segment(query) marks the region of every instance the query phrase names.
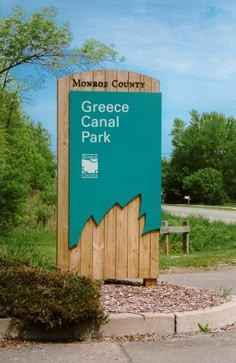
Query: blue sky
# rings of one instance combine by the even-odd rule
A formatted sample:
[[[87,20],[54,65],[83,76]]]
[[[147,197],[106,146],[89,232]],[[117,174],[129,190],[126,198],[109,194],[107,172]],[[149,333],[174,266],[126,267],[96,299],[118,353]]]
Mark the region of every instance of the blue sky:
[[[203,112],[215,111],[236,117],[236,94],[235,90],[236,80],[236,0],[106,0],[43,0],[36,2],[29,0],[0,0],[0,16],[8,16],[14,5],[20,5],[27,15],[40,10],[44,7],[56,6],[58,13],[57,20],[59,24],[68,21],[73,35],[72,46],[79,46],[87,39],[94,38],[106,43],[114,43],[119,54],[126,57],[126,61],[121,64],[110,65],[109,68],[123,69],[148,75],[160,80],[163,95],[162,128],[162,155],[168,157],[172,149],[170,134],[174,118],[181,118],[185,121],[189,121],[189,112],[193,109]],[[31,116],[34,121],[41,121],[51,134],[53,149],[56,150],[56,79],[48,79],[43,88],[30,93],[31,102],[24,105],[25,111]]]

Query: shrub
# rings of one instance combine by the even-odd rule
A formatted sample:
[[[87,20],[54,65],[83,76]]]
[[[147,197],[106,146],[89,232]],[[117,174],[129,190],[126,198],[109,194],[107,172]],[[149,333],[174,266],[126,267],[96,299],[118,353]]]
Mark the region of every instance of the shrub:
[[[202,203],[212,205],[223,204],[226,198],[226,196],[224,192],[223,179],[222,173],[212,168],[204,168],[206,169],[201,169],[197,171],[191,175],[184,178],[183,182],[184,186],[184,190],[190,195],[193,203]]]
[[[100,303],[100,284],[86,277],[68,272],[56,271],[49,271],[39,268],[31,266],[28,261],[9,255],[0,255],[0,317],[5,318],[9,317],[14,318],[21,322],[24,327],[34,324],[38,324],[48,329],[49,328],[63,326],[70,327],[83,321],[88,320],[101,324],[106,318]]]

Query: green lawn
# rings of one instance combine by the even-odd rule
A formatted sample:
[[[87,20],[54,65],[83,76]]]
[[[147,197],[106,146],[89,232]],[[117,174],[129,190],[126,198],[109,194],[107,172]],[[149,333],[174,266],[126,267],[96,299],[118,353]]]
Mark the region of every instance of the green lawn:
[[[0,251],[3,253],[10,252],[13,256],[24,257],[29,258],[32,264],[47,268],[55,268],[56,264],[56,236],[55,232],[51,231],[33,230],[16,230],[4,235],[0,235]]]
[[[215,222],[210,222],[206,219],[198,217],[189,217],[190,233],[190,255],[184,256],[182,250],[182,234],[169,234],[169,250],[170,254],[168,257],[163,255],[163,250],[162,239],[160,243],[160,270],[167,269],[171,267],[203,267],[212,266],[220,264],[236,264],[236,224],[225,224],[219,221]],[[175,216],[165,212],[162,212],[162,219],[168,221],[169,226],[182,225],[183,218]]]
[[[188,205],[187,203],[181,204],[165,204],[168,205],[172,205],[184,207],[198,208],[211,209],[216,209],[231,210],[235,210],[236,208],[236,203],[225,203],[224,205],[216,206],[216,205],[214,206],[198,204],[192,204]]]
[[[169,257],[165,256],[161,253],[160,256],[160,270],[164,270],[172,268],[172,267],[185,268],[193,267],[198,268],[203,268],[215,266],[220,264],[235,265],[236,267],[236,249],[230,249],[232,250],[214,251],[206,251],[190,253],[189,255],[177,254],[179,255],[170,255]]]
[[[163,255],[163,244],[161,239],[160,243],[160,270],[164,270],[173,267],[206,267],[221,264],[225,264],[236,265],[236,224],[225,224],[222,222],[210,222],[206,219],[195,217],[188,218],[190,227],[190,255],[184,256],[182,250],[182,235],[174,233],[169,235],[169,248],[170,254],[168,257]],[[45,268],[55,268],[56,264],[56,235],[54,231],[30,230],[15,230],[6,235],[0,235],[0,253],[10,252],[12,255],[20,257],[27,257],[34,265],[38,265]],[[183,218],[179,217],[163,212],[162,219],[167,220],[169,226],[182,226]]]

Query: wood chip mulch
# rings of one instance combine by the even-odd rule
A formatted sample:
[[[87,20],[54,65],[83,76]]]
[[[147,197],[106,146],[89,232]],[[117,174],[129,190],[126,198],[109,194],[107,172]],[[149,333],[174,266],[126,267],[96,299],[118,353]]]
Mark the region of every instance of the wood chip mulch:
[[[225,297],[216,291],[200,288],[194,288],[175,285],[163,282],[159,283],[156,287],[145,287],[137,283],[134,284],[130,283],[125,282],[121,283],[105,283],[102,287],[102,294],[101,301],[106,313],[134,313],[138,314],[146,312],[164,313],[168,313],[190,311],[215,307],[231,300],[230,296]]]
[[[101,301],[106,313],[128,313],[141,314],[145,312],[151,312],[168,313],[190,311],[215,307],[231,300],[230,296],[224,297],[218,292],[212,290],[179,286],[163,282],[158,283],[157,287],[144,287],[141,283],[126,281],[117,281],[111,280],[102,285],[102,292]],[[171,338],[180,338],[184,336],[195,335],[195,332],[190,334],[176,334],[163,336],[155,334],[136,335],[120,337],[99,337],[85,340],[85,343],[91,341],[95,342],[104,341],[116,341],[120,342],[133,341],[152,341],[163,340]],[[37,344],[32,342],[28,342],[18,339],[0,339],[0,348],[15,347],[19,348],[26,345]],[[236,329],[236,323],[211,331],[211,334],[219,334],[227,330]]]

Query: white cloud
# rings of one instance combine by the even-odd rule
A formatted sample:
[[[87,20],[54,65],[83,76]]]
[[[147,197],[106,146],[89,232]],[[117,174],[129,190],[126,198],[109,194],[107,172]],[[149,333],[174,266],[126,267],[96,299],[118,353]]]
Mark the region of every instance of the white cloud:
[[[78,47],[85,39],[94,38],[109,43],[114,43],[120,54],[125,56],[127,60],[125,64],[115,65],[114,67],[147,74],[160,79],[163,93],[163,134],[166,141],[163,147],[165,151],[170,148],[167,136],[170,131],[173,119],[177,117],[185,118],[193,107],[201,112],[214,110],[229,115],[235,114],[235,108],[236,98],[234,89],[236,81],[236,48],[235,44],[236,32],[236,0],[112,0],[70,0],[66,2],[53,0],[42,0],[40,4],[26,0],[21,0],[20,4],[28,13],[36,11],[45,6],[55,5],[58,9],[58,18],[59,22],[68,20],[73,34],[73,44]],[[50,120],[55,119],[54,108],[50,110],[50,98],[54,105],[55,99],[45,89],[45,97],[40,96],[37,102],[47,102],[45,108],[50,115],[43,114],[44,119]],[[0,7],[6,10],[16,1],[10,0]],[[34,117],[38,114],[35,108]]]
[[[130,4],[138,4],[134,7],[127,7],[127,13],[117,13],[110,8],[96,11],[94,15],[86,19],[86,26],[82,26],[82,39],[96,35],[96,38],[109,42],[114,42],[122,55],[126,56],[128,65],[135,68],[159,69],[159,72],[168,71],[186,75],[191,75],[222,80],[235,76],[236,47],[234,45],[234,40],[236,33],[236,23],[230,11],[236,9],[235,5],[231,2],[231,7],[227,6],[212,8],[214,2],[208,1],[206,6],[206,1],[177,2],[180,6],[171,1],[131,1]]]

